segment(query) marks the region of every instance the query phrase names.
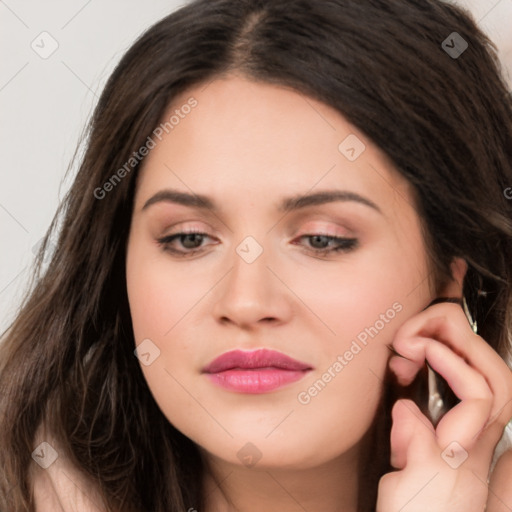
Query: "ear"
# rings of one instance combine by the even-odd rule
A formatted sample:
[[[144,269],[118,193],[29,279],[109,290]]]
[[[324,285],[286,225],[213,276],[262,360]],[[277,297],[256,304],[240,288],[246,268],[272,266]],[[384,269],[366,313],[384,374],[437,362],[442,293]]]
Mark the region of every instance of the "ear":
[[[468,266],[465,260],[459,257],[453,259],[451,265],[451,269],[452,279],[444,285],[444,286],[440,291],[440,296],[445,297],[462,298],[463,292],[463,281],[467,271]]]

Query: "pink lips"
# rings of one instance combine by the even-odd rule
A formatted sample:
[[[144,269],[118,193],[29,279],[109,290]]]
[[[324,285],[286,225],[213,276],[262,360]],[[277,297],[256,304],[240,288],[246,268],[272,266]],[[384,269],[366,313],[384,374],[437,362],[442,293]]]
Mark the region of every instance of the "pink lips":
[[[312,367],[273,350],[261,349],[249,352],[238,350],[227,352],[217,358],[204,368],[203,372],[216,384],[232,391],[255,394],[269,392],[302,378],[310,371]]]

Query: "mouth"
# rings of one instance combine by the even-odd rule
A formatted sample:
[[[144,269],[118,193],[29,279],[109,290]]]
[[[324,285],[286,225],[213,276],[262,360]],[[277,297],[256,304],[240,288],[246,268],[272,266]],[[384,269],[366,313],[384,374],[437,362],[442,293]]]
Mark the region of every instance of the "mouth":
[[[241,393],[256,394],[270,392],[302,379],[308,373],[313,369],[310,365],[296,360],[286,355],[276,351],[264,349],[249,352],[238,350],[227,352],[214,360],[203,369],[203,373],[215,384],[228,390]]]

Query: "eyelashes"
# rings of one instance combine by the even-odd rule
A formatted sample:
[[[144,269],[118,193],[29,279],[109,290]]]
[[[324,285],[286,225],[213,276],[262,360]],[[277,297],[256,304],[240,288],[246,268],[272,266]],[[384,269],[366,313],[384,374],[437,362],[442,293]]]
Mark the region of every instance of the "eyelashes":
[[[162,247],[163,250],[177,256],[188,256],[202,251],[204,249],[193,247],[195,248],[185,248],[185,250],[180,250],[173,247],[174,242],[178,240],[183,243],[184,239],[187,243],[191,242],[193,246],[195,241],[202,240],[206,237],[210,238],[208,234],[192,230],[190,231],[177,233],[163,237],[157,240],[158,244]]]
[[[316,248],[318,247],[308,248],[308,249],[319,255],[327,255],[331,253],[346,252],[352,250],[356,247],[357,243],[357,239],[353,238],[337,237],[329,235],[319,234],[314,234],[310,235],[302,235],[299,240],[305,239],[314,240],[316,244],[320,240],[328,243],[326,244],[334,243],[334,246],[328,247]]]
[[[185,257],[197,254],[205,250],[201,243],[206,238],[212,238],[207,234],[199,231],[191,230],[184,232],[180,232],[157,239],[157,242],[163,251],[167,252],[177,257]],[[307,240],[324,247],[308,247],[304,246],[306,251],[310,253],[314,256],[328,256],[332,254],[347,252],[354,250],[358,244],[358,240],[354,238],[337,237],[330,235],[318,233],[299,236],[296,240]],[[182,249],[176,248],[176,242],[181,245]],[[199,246],[195,245],[199,242]],[[294,245],[299,245],[295,242]]]

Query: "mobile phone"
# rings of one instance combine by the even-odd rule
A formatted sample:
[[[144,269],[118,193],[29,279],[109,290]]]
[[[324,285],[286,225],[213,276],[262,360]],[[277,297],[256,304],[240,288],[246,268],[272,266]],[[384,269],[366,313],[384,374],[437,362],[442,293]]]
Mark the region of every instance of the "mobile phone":
[[[460,400],[451,389],[445,379],[435,371],[426,363],[421,371],[417,375],[411,384],[405,388],[402,388],[401,397],[410,399],[416,403],[421,411],[431,422],[435,428],[445,414],[452,408],[460,402]]]

